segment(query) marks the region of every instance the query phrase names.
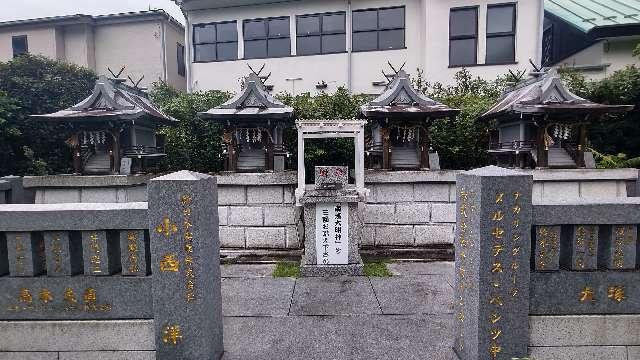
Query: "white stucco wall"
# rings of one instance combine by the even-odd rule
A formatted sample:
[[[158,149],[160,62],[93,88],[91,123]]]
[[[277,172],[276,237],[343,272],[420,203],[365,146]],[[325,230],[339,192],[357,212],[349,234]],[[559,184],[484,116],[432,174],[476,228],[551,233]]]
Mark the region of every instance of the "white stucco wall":
[[[144,74],[144,79],[139,85],[147,86],[163,77],[161,38],[161,26],[159,21],[147,21],[143,22],[131,22],[97,26],[94,30],[95,44],[96,70],[97,74],[108,74],[107,66],[116,72],[125,64],[126,69],[121,76],[125,78],[129,75],[136,81]]]
[[[12,37],[14,36],[27,35],[27,40],[29,53],[33,54],[42,55],[56,60],[59,51],[55,48],[60,45],[59,38],[56,40],[56,29],[52,27],[43,27],[41,28],[25,28],[17,29],[13,28],[6,30],[0,30],[0,61],[8,61],[13,58]]]
[[[186,89],[186,75],[182,76],[178,74],[177,53],[177,44],[179,43],[184,46],[184,33],[183,29],[170,24],[165,24],[166,40],[166,44],[167,74],[167,82],[180,89]]]
[[[303,78],[295,83],[295,92],[316,92],[315,84],[324,80],[328,85],[327,91],[331,92],[340,86],[347,86],[349,79],[348,67],[349,57],[348,53],[305,56],[296,56],[295,25],[295,16],[327,12],[347,11],[347,2],[342,0],[310,0],[270,4],[190,11],[189,15],[191,24],[237,20],[239,60],[202,63],[193,63],[191,78],[194,90],[219,89],[237,91],[239,79],[248,73],[247,63],[254,67],[266,64],[265,71],[273,74],[269,81],[274,87],[274,92],[293,92],[294,84],[286,79]],[[405,49],[352,53],[352,90],[356,93],[379,93],[383,88],[375,86],[371,82],[385,80],[380,71],[384,69],[388,72],[387,60],[396,66],[406,62],[405,69],[414,75],[417,68],[423,69],[430,82],[452,83],[453,75],[461,68],[449,68],[449,37],[448,28],[450,7],[479,5],[478,60],[481,65],[470,67],[471,74],[491,79],[512,69],[529,69],[528,59],[536,61],[539,57],[539,31],[541,0],[519,0],[517,9],[516,64],[508,66],[484,66],[487,4],[496,1],[476,0],[352,0],[352,10],[405,5]],[[246,19],[290,16],[291,57],[252,60],[243,60],[242,22]],[[347,49],[350,45],[351,19],[347,15]],[[194,52],[192,46],[188,50]]]
[[[89,25],[83,24],[78,25],[71,25],[64,28],[65,57],[67,61],[75,64],[95,70],[95,62],[94,43],[93,30]]]
[[[556,67],[566,66],[571,67],[575,67],[580,70],[588,79],[598,80],[611,75],[616,71],[622,69],[631,64],[640,65],[640,60],[632,55],[633,50],[640,40],[640,38],[629,37],[629,38],[606,39],[594,44],[587,48],[571,56],[557,64]],[[593,69],[582,69],[585,67],[597,67]]]

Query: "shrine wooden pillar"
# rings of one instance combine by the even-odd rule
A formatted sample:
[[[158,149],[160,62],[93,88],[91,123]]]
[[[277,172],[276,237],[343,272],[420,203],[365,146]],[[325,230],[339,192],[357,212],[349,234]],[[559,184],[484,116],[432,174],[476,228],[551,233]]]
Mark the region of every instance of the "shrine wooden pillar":
[[[118,174],[120,170],[120,146],[119,142],[120,128],[111,128],[110,132],[113,138],[112,155],[112,166],[111,170],[113,174]]]
[[[390,138],[390,129],[387,127],[381,127],[380,132],[381,130],[382,144],[382,170],[391,170],[390,158],[391,154],[390,153],[391,149]]]
[[[424,129],[420,128],[419,132],[420,136],[420,144],[419,148],[420,152],[420,169],[426,169],[430,168],[429,163],[429,156],[430,142],[429,135],[430,137],[429,130],[429,125],[426,125]]]
[[[546,144],[545,137],[546,122],[542,122],[538,124],[536,140],[537,162],[537,168],[548,168],[548,148]]]
[[[231,171],[236,172],[236,154],[235,143],[233,133],[231,129],[225,129],[223,135],[223,139],[222,137],[223,142],[227,147],[228,152],[227,157],[225,164],[225,171]]]
[[[579,125],[578,143],[577,148],[577,152],[576,165],[581,168],[585,167],[585,158],[584,158],[587,136],[587,125],[583,123]]]
[[[76,174],[81,174],[82,172],[82,160],[80,140],[80,133],[77,133],[73,135],[72,140],[73,145],[72,148],[73,166],[75,175]]]
[[[266,160],[265,162],[266,166],[266,170],[273,170],[274,168],[273,158],[274,150],[274,146],[273,142],[269,141],[265,152]]]

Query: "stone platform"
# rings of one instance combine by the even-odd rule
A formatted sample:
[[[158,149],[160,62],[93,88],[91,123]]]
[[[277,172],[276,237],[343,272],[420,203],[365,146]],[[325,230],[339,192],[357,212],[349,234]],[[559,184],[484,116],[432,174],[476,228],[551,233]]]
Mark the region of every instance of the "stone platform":
[[[451,262],[431,263],[401,263],[388,265],[394,276],[390,278],[344,277],[322,278],[272,278],[273,265],[222,265],[222,283],[225,360],[318,359],[420,359],[455,360],[451,347],[453,335],[452,288],[454,266]],[[78,360],[83,359],[118,360],[155,360],[153,320],[127,320],[123,321],[87,321],[53,322],[48,321],[0,322],[3,335],[0,339],[0,360]],[[625,360],[640,359],[640,316],[622,315],[603,316],[530,316],[531,337],[530,352],[534,360],[557,360],[588,359]],[[70,347],[82,351],[67,351]]]

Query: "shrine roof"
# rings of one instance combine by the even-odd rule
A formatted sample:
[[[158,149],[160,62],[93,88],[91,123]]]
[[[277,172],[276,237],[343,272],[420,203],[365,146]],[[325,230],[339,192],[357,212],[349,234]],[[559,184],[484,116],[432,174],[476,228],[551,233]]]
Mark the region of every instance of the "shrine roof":
[[[608,105],[596,103],[580,97],[569,91],[555,70],[544,70],[540,72],[532,73],[532,77],[508,89],[492,107],[479,118],[484,119],[490,119],[508,115],[531,114],[561,114],[565,115],[580,114],[600,114],[612,112],[626,112],[633,109],[633,105]]]
[[[459,109],[454,109],[427,97],[417,92],[412,86],[409,75],[403,70],[399,70],[392,81],[388,84],[384,92],[375,99],[366,104],[361,107],[361,114],[368,118],[377,118],[417,116],[437,118],[452,117],[456,116],[460,111]]]
[[[113,122],[139,120],[149,125],[168,125],[177,122],[177,120],[162,113],[142,90],[126,85],[122,79],[110,79],[105,76],[101,76],[97,79],[92,94],[74,106],[50,114],[30,115],[32,119],[47,121],[59,121],[91,123],[98,123],[102,121],[109,121]]]
[[[292,107],[287,106],[272,96],[266,89],[260,77],[256,74],[252,73],[244,79],[244,87],[243,91],[221,105],[204,112],[197,113],[202,119],[222,119],[226,120],[243,119],[291,119],[294,115],[294,111]]]

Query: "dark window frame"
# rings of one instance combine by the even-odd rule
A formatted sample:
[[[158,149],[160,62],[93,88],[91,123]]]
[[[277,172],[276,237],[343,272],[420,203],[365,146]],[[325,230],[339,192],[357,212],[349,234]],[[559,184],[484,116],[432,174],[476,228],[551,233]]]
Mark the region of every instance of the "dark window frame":
[[[239,43],[237,28],[237,20],[233,20],[229,21],[225,21],[204,23],[193,24],[192,27],[193,58],[192,62],[195,63],[221,62],[224,61],[234,61],[239,60],[238,51],[236,51],[235,59],[229,59],[219,60],[217,52],[217,44],[227,44],[236,43],[236,49],[238,49]],[[226,41],[217,41],[217,35],[218,33],[217,26],[221,24],[229,24],[233,22],[236,26],[236,40]],[[195,29],[198,27],[203,27],[210,26],[214,25],[216,29],[216,37],[215,41],[211,42],[204,42],[196,43],[196,33]],[[197,60],[197,50],[196,52],[197,45],[215,45],[216,49],[216,60]]]
[[[490,65],[497,65],[515,63],[516,41],[517,28],[516,30],[517,22],[517,3],[513,2],[503,3],[489,4],[487,7],[487,13],[486,20],[487,24],[486,43],[488,43],[488,39],[492,38],[511,37],[513,38],[513,52],[514,56],[512,60],[497,62],[489,62],[488,59],[489,52],[487,47],[485,54],[485,64]],[[494,8],[502,8],[504,7],[509,7],[513,8],[512,31],[508,32],[502,32],[490,33],[488,32],[489,18],[489,9]]]
[[[177,72],[179,76],[183,76],[183,78],[186,74],[186,54],[185,50],[186,50],[184,45],[178,42],[177,43]]]
[[[479,6],[465,6],[463,7],[458,7],[450,8],[449,15],[449,67],[457,67],[474,66],[478,65],[478,51],[479,29]],[[476,27],[474,35],[462,35],[452,36],[451,32],[453,20],[453,13],[457,11],[466,11],[469,10],[475,10]],[[458,40],[471,40],[472,38],[474,41],[475,47],[474,58],[474,62],[469,64],[454,64],[452,60],[452,42]]]
[[[351,42],[351,51],[354,52],[383,51],[388,51],[406,49],[406,5],[401,5],[399,6],[394,6],[375,8],[358,9],[352,11],[351,28],[351,33],[352,37]],[[380,27],[380,10],[400,9],[398,8],[403,8],[403,26],[401,27],[386,28],[382,29]],[[376,29],[366,30],[353,30],[353,14],[360,12],[365,12],[367,11],[376,11],[376,20],[377,22]],[[380,32],[392,31],[396,31],[401,29],[403,32],[403,44],[401,47],[390,49],[387,48],[383,49],[380,48]],[[372,33],[376,32],[376,48],[368,50],[355,50],[353,45],[354,43],[354,35],[358,33]]]
[[[278,16],[274,17],[259,18],[249,19],[245,19],[242,24],[243,28],[243,44],[245,49],[243,59],[255,59],[278,58],[287,57],[291,56],[291,43],[289,46],[289,54],[286,55],[272,56],[269,55],[269,40],[278,39],[291,39],[291,33],[290,29],[291,25],[291,16]],[[254,57],[248,58],[246,55],[246,47],[247,43],[253,41],[266,41],[266,57]],[[289,32],[286,36],[282,35],[271,36],[269,33],[269,21],[274,20],[284,20],[286,19],[289,23]],[[259,20],[263,22],[265,29],[265,37],[254,37],[247,39],[245,29],[247,23],[254,22],[259,22]]]
[[[12,50],[13,58],[24,54],[28,54],[29,52],[28,41],[28,37],[25,33],[25,35],[20,35],[12,36]],[[19,39],[24,39],[24,52],[16,52],[14,45],[14,42]]]
[[[329,54],[346,53],[347,15],[345,11],[339,11],[337,12],[329,12],[310,14],[296,15],[296,55],[305,56],[316,55]],[[344,50],[340,51],[325,52],[322,48],[322,40],[323,36],[336,35],[341,35],[345,35],[345,39]],[[298,47],[298,38],[313,37],[318,36],[320,40],[320,52],[316,53],[308,54],[299,54]],[[323,31],[323,17],[326,15],[343,15],[344,26],[342,31]],[[319,30],[317,33],[305,34],[301,35],[298,31],[298,19],[310,18],[314,17],[318,17]]]

